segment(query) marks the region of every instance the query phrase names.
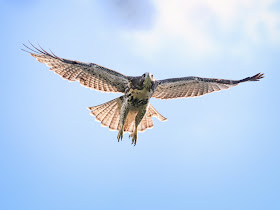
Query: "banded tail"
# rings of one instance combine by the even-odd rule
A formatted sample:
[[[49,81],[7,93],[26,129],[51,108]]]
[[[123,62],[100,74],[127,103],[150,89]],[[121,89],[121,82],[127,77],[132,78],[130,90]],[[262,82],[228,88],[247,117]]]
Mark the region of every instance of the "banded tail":
[[[120,97],[112,100],[100,105],[87,108],[92,112],[90,114],[96,117],[95,119],[100,122],[102,126],[107,127],[111,130],[119,130],[120,128],[120,110],[123,99],[123,96]],[[156,117],[161,121],[165,121],[168,119],[163,116],[150,104],[149,103],[147,111],[141,122],[138,127],[138,131],[143,133],[146,129],[150,129],[154,127],[154,123],[153,122],[152,117]],[[135,124],[134,122],[137,112],[131,111],[130,111],[127,117],[124,127],[124,132],[127,132],[131,134],[133,133],[135,128]]]

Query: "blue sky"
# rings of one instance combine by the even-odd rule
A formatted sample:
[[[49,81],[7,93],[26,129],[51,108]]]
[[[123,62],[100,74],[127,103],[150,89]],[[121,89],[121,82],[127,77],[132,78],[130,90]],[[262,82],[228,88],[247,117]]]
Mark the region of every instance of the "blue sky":
[[[280,2],[275,0],[184,1],[148,0],[135,2],[126,0],[88,1],[15,1],[0,1],[2,61],[1,104],[0,179],[0,209],[121,209],[223,209],[280,209],[279,155],[280,121],[278,86],[280,59]],[[86,108],[103,103],[119,96],[119,94],[106,94],[84,88],[77,83],[68,83],[19,48],[29,40],[34,43],[38,42],[46,49],[51,49],[60,57],[96,63],[129,75],[141,75],[145,72],[152,72],[156,79],[185,76],[195,76],[231,79],[240,79],[261,72],[265,72],[265,78],[259,82],[249,82],[230,89],[196,98],[163,101],[151,99],[151,104],[169,121],[161,122],[154,118],[155,128],[139,134],[138,144],[134,147],[126,134],[122,142],[117,143],[117,132],[111,132],[95,121]]]

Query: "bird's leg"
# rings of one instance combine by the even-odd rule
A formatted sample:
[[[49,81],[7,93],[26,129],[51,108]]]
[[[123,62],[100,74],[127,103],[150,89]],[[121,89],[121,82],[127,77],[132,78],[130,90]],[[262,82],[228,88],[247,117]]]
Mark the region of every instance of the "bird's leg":
[[[135,118],[135,127],[132,140],[132,144],[134,144],[134,147],[136,145],[137,141],[137,137],[138,133],[137,128],[138,130],[138,125],[139,125],[146,113],[147,107],[148,106],[143,106],[145,107],[141,108]]]
[[[137,141],[138,132],[137,131],[137,127],[135,127],[135,128],[132,139],[132,144],[134,144],[134,147],[136,145]]]
[[[122,140],[123,136],[123,127],[121,127],[119,131],[117,137],[119,143],[119,140]]]
[[[129,107],[128,106],[127,100],[124,100],[123,104],[120,111],[120,127],[119,132],[117,138],[119,143],[119,140],[122,140],[123,136],[124,125],[129,111]]]

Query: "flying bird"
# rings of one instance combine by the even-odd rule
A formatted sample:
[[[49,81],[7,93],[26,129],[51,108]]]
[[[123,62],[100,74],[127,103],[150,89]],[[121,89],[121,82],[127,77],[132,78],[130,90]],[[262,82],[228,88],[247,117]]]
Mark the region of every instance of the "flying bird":
[[[88,108],[91,115],[95,116],[96,120],[101,122],[101,126],[109,127],[109,129],[118,131],[117,137],[118,141],[123,139],[123,133],[128,132],[132,138],[132,144],[136,145],[138,132],[144,132],[147,128],[151,129],[154,125],[151,117],[155,117],[162,121],[168,120],[158,112],[149,102],[151,97],[158,99],[169,99],[195,97],[218,91],[232,87],[244,82],[251,81],[257,81],[263,78],[263,74],[259,73],[253,76],[238,80],[233,80],[197,77],[193,76],[160,80],[155,80],[153,74],[147,72],[140,76],[127,76],[113,70],[104,67],[94,63],[87,63],[61,58],[52,53],[47,52],[40,46],[36,47],[30,43],[30,47],[23,44],[29,50],[23,50],[28,52],[40,62],[46,64],[54,72],[59,75],[64,79],[71,81],[78,81],[82,85],[88,88],[104,92],[123,93],[123,95],[106,103]]]

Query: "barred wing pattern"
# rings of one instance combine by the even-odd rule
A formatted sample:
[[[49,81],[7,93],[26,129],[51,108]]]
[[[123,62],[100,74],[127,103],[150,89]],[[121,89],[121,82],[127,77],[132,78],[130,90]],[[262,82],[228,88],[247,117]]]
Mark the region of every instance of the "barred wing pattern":
[[[216,91],[219,91],[223,89],[227,89],[234,86],[238,85],[240,83],[248,81],[257,81],[262,78],[263,78],[263,74],[259,73],[253,76],[245,78],[241,80],[230,80],[220,79],[208,78],[192,77],[194,76],[189,77],[175,78],[157,81],[157,86],[155,91],[153,97],[160,99],[171,99],[178,98],[195,97],[199,96]]]
[[[128,77],[118,72],[112,70],[93,63],[85,63],[77,61],[65,59],[59,57],[53,54],[51,54],[42,49],[43,48],[39,49],[35,47],[30,43],[35,49],[32,49],[25,45],[24,46],[35,53],[28,52],[40,62],[44,63],[51,68],[50,69],[59,75],[64,79],[71,81],[79,81],[81,85],[86,87],[104,92],[120,92],[124,93],[126,88],[128,87]]]
[[[95,116],[97,121],[101,122],[101,125],[105,127],[109,127],[110,130],[119,130],[120,128],[120,111],[121,105],[123,102],[123,96],[120,97],[100,105],[87,108],[91,111],[91,115]],[[157,118],[161,121],[165,121],[168,119],[163,116],[150,104],[149,103],[146,113],[138,127],[138,132],[143,132],[147,129],[149,129],[153,128],[154,124],[152,118],[152,117],[156,117]],[[128,132],[131,134],[133,133],[135,129],[135,125],[134,120],[137,113],[135,113],[129,112],[124,126],[124,132]]]

